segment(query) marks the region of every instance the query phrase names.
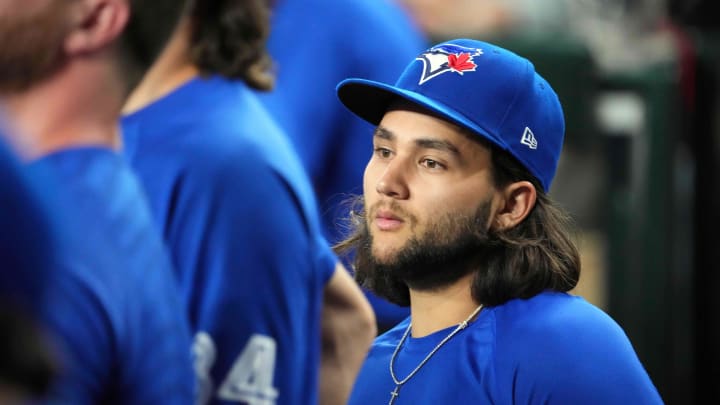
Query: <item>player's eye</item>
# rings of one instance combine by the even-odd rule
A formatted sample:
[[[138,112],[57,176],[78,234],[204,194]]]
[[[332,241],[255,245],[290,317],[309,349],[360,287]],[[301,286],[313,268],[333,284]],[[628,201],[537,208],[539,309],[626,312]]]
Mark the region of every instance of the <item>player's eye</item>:
[[[375,147],[374,152],[378,157],[386,159],[387,158],[391,157],[392,153],[392,151],[386,148],[382,147]]]
[[[420,164],[428,169],[435,170],[441,169],[445,169],[445,165],[442,164],[435,160],[429,158],[425,158],[420,161]]]

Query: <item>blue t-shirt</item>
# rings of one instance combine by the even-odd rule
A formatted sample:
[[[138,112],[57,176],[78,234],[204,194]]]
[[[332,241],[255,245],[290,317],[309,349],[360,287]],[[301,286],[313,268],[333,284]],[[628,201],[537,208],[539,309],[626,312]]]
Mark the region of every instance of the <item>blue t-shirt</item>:
[[[260,93],[261,100],[289,136],[313,183],[322,216],[324,232],[332,244],[346,236],[348,206],[347,201],[350,195],[362,195],[363,173],[372,153],[372,126],[351,113],[338,101],[335,90],[338,83],[350,76],[393,83],[410,61],[426,48],[429,43],[418,27],[413,24],[407,13],[392,0],[279,0],[274,10],[268,47],[276,65],[277,81],[273,91]],[[397,306],[366,292],[376,314],[380,328],[385,329],[394,325],[409,315],[408,309]]]
[[[562,293],[544,293],[527,300],[512,300],[503,305],[482,310],[476,320],[445,343],[400,389],[394,404],[663,404],[660,397],[623,330],[608,315],[581,298]],[[396,327],[376,339],[355,384],[349,405],[382,404],[388,403],[395,386],[389,371],[391,357],[410,321],[406,319]],[[455,327],[451,327],[420,338],[408,337],[398,353],[393,369],[398,380],[406,378],[422,361]]]
[[[311,404],[317,401],[320,337],[320,317],[324,288],[334,271],[337,259],[322,235],[312,188],[290,144],[251,91],[241,82],[212,77],[207,79],[196,78],[141,110],[123,118],[122,127],[127,156],[140,176],[150,198],[153,214],[170,247],[195,337],[196,371],[202,380],[203,396],[217,400],[226,399],[233,403],[267,399],[269,404]]]
[[[190,331],[166,250],[150,216],[146,201],[136,178],[120,155],[108,149],[96,147],[66,149],[42,157],[29,165],[30,175],[43,181],[46,201],[53,209],[53,217],[61,236],[57,262],[48,280],[52,286],[45,299],[42,317],[45,326],[56,341],[61,362],[61,374],[45,403],[81,404],[188,404],[193,402],[195,380],[192,367]]]

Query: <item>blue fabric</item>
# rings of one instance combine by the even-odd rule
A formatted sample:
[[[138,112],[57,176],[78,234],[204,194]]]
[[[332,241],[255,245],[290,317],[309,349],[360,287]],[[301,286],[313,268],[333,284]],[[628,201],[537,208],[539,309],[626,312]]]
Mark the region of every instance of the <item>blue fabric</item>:
[[[343,103],[352,111],[372,123],[378,124],[392,100],[401,98],[428,109],[484,138],[514,156],[536,177],[547,193],[554,177],[563,143],[565,127],[563,112],[557,95],[549,84],[538,74],[530,61],[509,51],[489,43],[467,39],[458,39],[433,46],[416,57],[409,58],[407,67],[396,81],[383,82],[367,77],[346,80],[338,85],[338,94]]]
[[[351,195],[362,195],[363,172],[372,153],[372,126],[352,115],[338,102],[335,90],[337,83],[348,77],[363,77],[380,81],[394,81],[410,59],[426,48],[427,40],[406,14],[393,0],[279,0],[273,14],[272,29],[268,46],[277,67],[277,82],[273,92],[259,94],[261,99],[291,139],[312,181],[320,208],[325,234],[330,242],[334,243],[346,236],[348,206],[346,202]],[[381,327],[394,325],[409,314],[408,309],[396,306],[367,292]]]
[[[324,287],[334,271],[337,260],[322,235],[312,188],[290,144],[251,91],[242,83],[212,77],[192,80],[165,97],[122,119],[122,129],[128,158],[141,177],[150,198],[153,214],[170,247],[194,332],[210,338],[196,340],[204,367],[212,365],[203,383],[205,388],[216,392],[228,377],[233,363],[247,346],[251,336],[260,335],[274,340],[277,352],[271,388],[277,390],[277,404],[311,404],[317,401],[320,316]]]
[[[608,315],[581,298],[561,293],[544,293],[527,300],[512,300],[501,306],[483,309],[474,322],[445,343],[423,367],[401,387],[395,404],[588,404],[663,404],[660,397],[624,332]],[[408,325],[408,318],[395,328],[376,339],[354,387],[349,405],[387,403],[395,386],[389,371],[390,358]],[[403,379],[456,327],[452,327],[421,338],[408,337],[396,358],[394,371],[397,378]]]
[[[187,404],[194,399],[194,378],[190,354],[191,343],[189,329],[170,266],[169,258],[150,216],[145,198],[133,173],[118,154],[108,149],[90,147],[68,149],[50,154],[31,163],[29,170],[33,178],[42,179],[45,185],[44,196],[53,209],[53,219],[62,236],[56,268],[51,272],[49,281],[52,286],[44,304],[43,321],[57,342],[62,362],[62,373],[46,403],[80,404],[114,403],[131,404]]]
[[[54,262],[56,233],[51,226],[47,209],[41,200],[42,184],[29,177],[14,153],[4,141],[4,135],[0,134],[0,227],[3,231],[0,235],[0,301],[5,309],[10,305],[16,310],[22,311],[31,316],[39,310],[38,306],[48,286],[47,276]]]

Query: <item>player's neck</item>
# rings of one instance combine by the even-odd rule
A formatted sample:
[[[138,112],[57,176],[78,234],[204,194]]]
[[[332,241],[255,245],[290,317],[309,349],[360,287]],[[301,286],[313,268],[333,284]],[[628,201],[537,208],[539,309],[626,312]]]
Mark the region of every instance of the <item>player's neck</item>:
[[[121,145],[117,125],[117,121],[124,96],[123,84],[118,73],[111,64],[98,60],[83,60],[75,63],[71,62],[56,72],[49,78],[22,92],[2,94],[2,103],[11,127],[11,140],[19,149],[24,158],[31,160],[65,148],[85,146],[98,146],[117,148]]]
[[[191,30],[189,19],[185,18],[178,26],[164,50],[147,73],[140,84],[133,91],[124,106],[122,112],[127,115],[139,110],[173,91],[199,74],[198,68],[193,64],[189,54],[189,47]]]
[[[410,289],[412,337],[422,337],[443,329],[459,324],[463,321],[477,308],[478,304],[472,298],[470,290],[473,274],[469,274],[450,286],[434,291],[419,291]]]

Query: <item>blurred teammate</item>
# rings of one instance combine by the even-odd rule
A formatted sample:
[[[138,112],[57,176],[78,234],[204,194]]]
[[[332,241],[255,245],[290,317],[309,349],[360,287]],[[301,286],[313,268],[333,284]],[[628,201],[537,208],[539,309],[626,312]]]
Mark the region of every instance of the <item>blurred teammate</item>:
[[[417,27],[413,26],[408,15],[391,0],[277,0],[273,9],[272,24],[268,45],[277,73],[277,84],[272,92],[259,92],[262,101],[291,139],[303,165],[310,176],[319,205],[326,237],[333,243],[346,236],[343,201],[351,194],[358,193],[362,185],[362,169],[366,160],[366,150],[372,145],[366,134],[373,129],[368,123],[358,120],[337,102],[334,86],[345,77],[362,77],[382,81],[391,81],[402,71],[408,59],[425,49],[427,41]],[[407,309],[395,305],[368,293],[381,331],[395,325],[409,314]]]
[[[454,40],[428,49],[413,59],[394,86],[360,79],[344,80],[337,89],[341,101],[361,118],[377,125],[373,138],[374,151],[365,171],[364,194],[356,219],[357,231],[337,249],[356,248],[355,267],[357,280],[388,300],[411,307],[411,317],[376,339],[352,392],[350,404],[482,403],[567,404],[663,403],[622,328],[609,316],[580,297],[568,295],[580,277],[580,258],[566,225],[566,216],[547,195],[565,138],[563,113],[555,92],[526,59],[494,45],[474,40]]]
[[[161,49],[183,4],[172,0],[42,0],[30,1],[4,1],[0,7],[0,95],[11,125],[10,138],[26,154],[32,178],[43,179],[43,198],[52,209],[52,221],[60,233],[57,264],[48,274],[49,288],[41,319],[58,346],[61,372],[47,399],[48,403],[81,404],[117,403],[138,404],[187,404],[193,401],[194,380],[190,355],[190,335],[166,251],[152,221],[138,182],[115,148],[120,144],[116,122],[127,94]]]
[[[172,252],[195,337],[196,371],[202,383],[201,402],[284,404],[345,403],[353,381],[375,333],[373,313],[358,287],[337,260],[322,235],[313,193],[304,171],[291,146],[251,90],[271,88],[273,78],[267,74],[269,59],[264,47],[268,28],[268,6],[262,0],[244,1],[197,0],[182,23],[169,46],[128,103],[122,125],[127,156],[138,171],[149,194],[154,214]],[[321,392],[318,399],[318,368],[322,365]]]
[[[37,187],[26,174],[16,156],[5,143],[4,131],[0,127],[0,227],[3,231],[0,235],[0,331],[0,404],[21,404],[46,393],[56,373],[56,360],[52,353],[51,346],[39,322],[39,312],[50,283],[48,275],[55,260],[56,236],[50,224],[47,211],[40,200],[41,196]]]

